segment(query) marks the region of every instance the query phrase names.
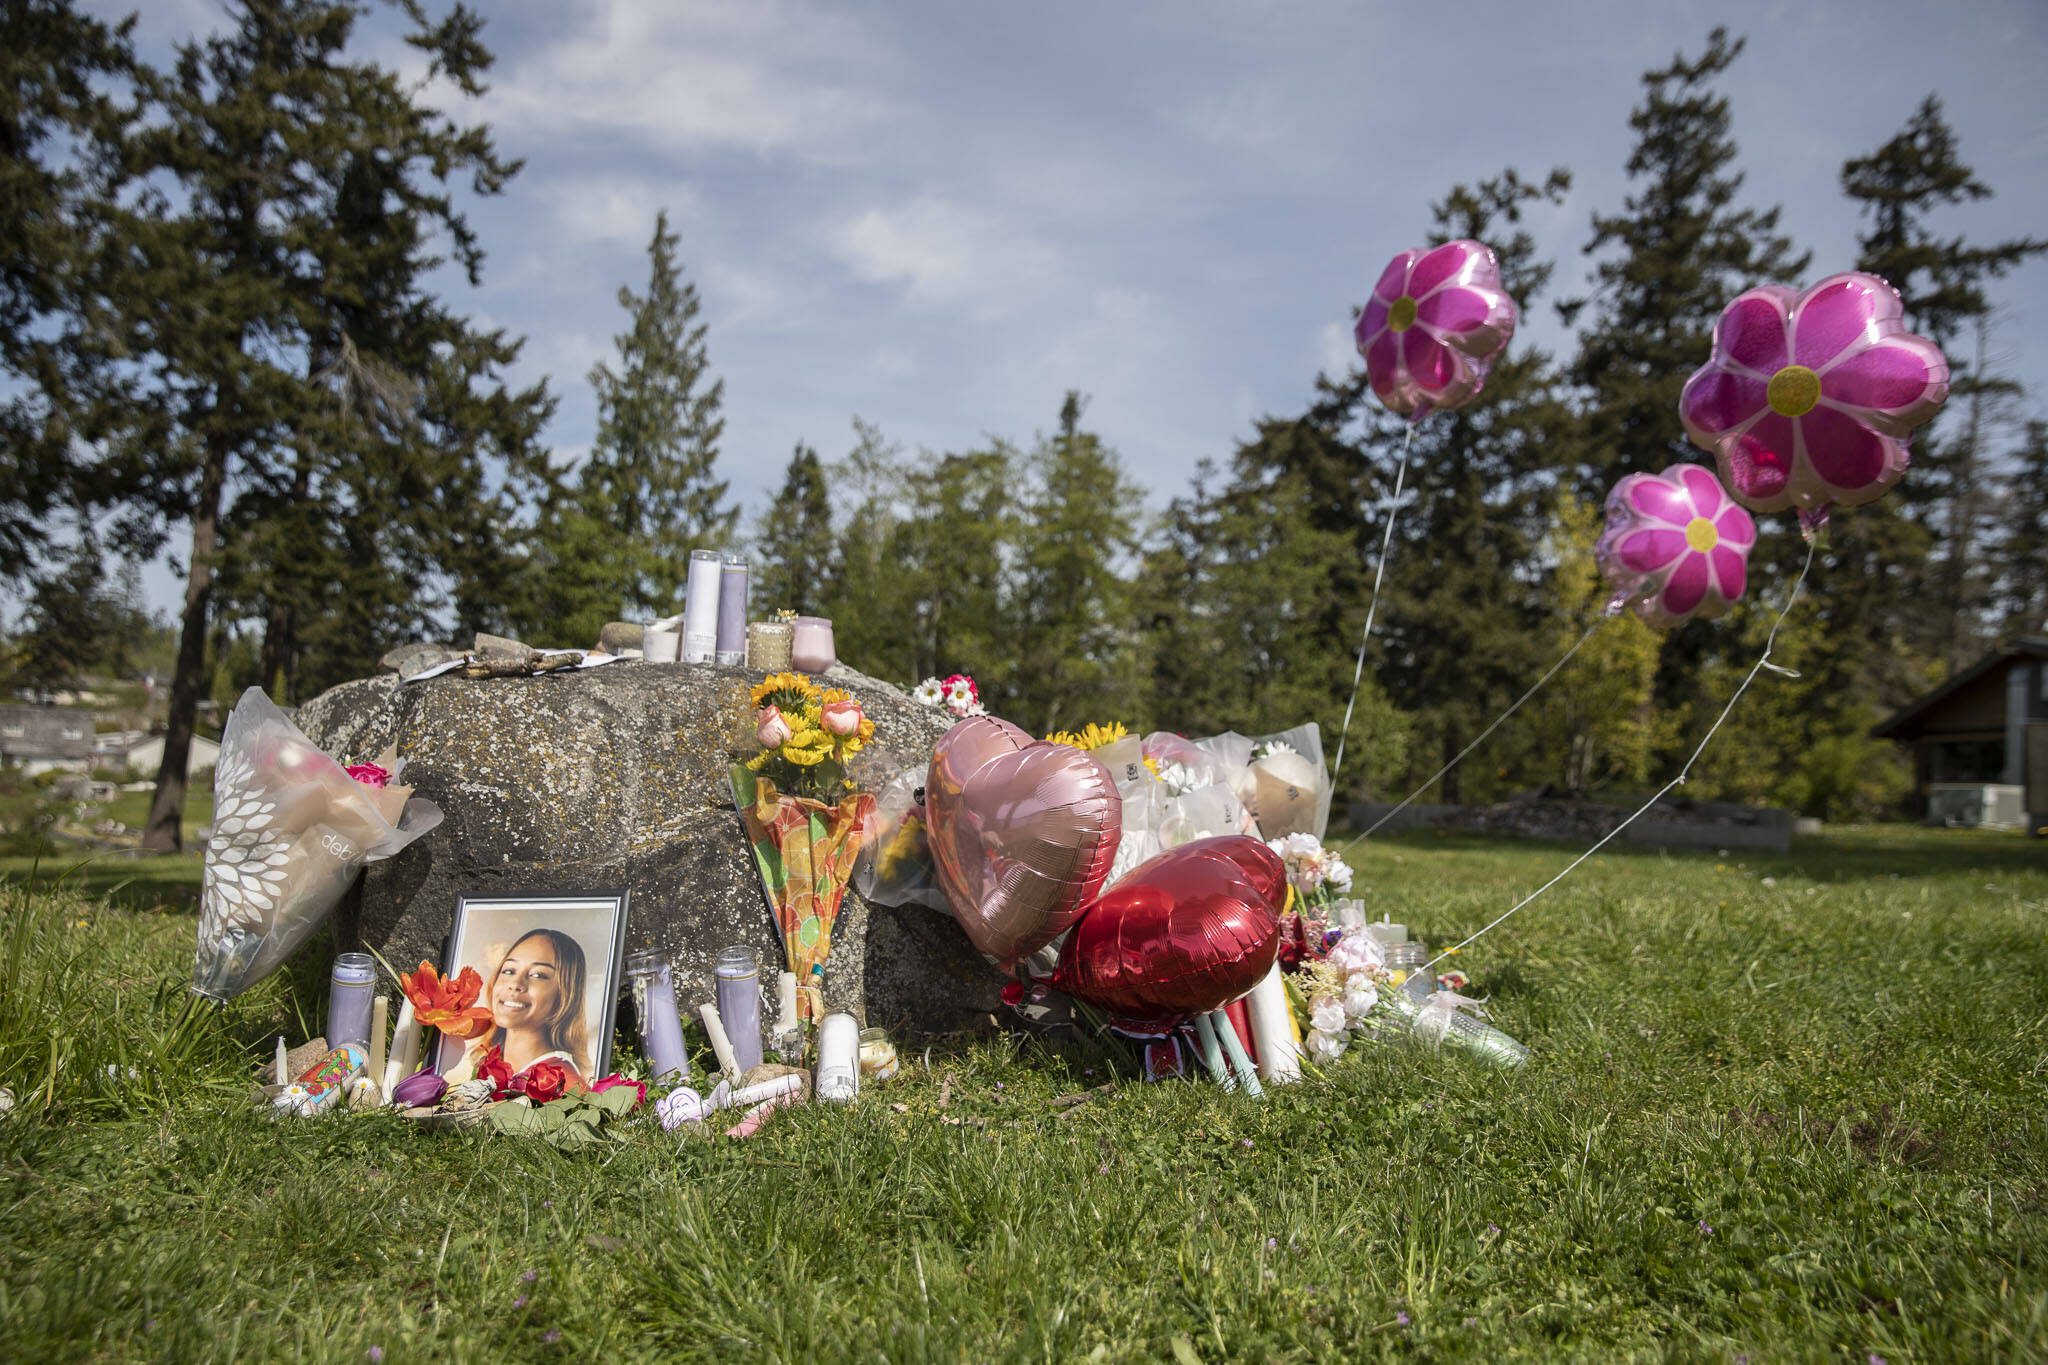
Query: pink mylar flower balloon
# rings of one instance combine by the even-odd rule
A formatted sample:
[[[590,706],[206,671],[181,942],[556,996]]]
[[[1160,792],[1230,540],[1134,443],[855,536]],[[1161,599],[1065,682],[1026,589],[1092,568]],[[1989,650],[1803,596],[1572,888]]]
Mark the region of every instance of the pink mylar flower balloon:
[[[1688,464],[1673,467],[1656,475],[1630,474],[1617,482],[1606,502],[1608,526],[1595,547],[1595,559],[1616,590],[1610,613],[1632,604],[1649,624],[1669,628],[1696,616],[1709,619],[1721,616],[1746,590],[1747,558],[1757,538],[1751,515],[1727,496],[1720,482],[1705,466]]]
[[[1949,368],[1938,346],[1903,329],[1900,295],[1874,274],[1851,272],[1829,277],[1803,293],[1779,284],[1750,289],[1730,303],[1716,324],[1712,358],[1688,380],[1681,398],[1681,417],[1692,441],[1714,453],[1733,495],[1753,512],[1766,513],[1796,507],[1808,528],[1824,520],[1830,505],[1856,506],[1876,499],[1900,479],[1907,468],[1909,434],[1935,414],[1947,397]]]
[[[1459,408],[1478,395],[1494,360],[1506,349],[1517,323],[1517,306],[1502,288],[1497,261],[1491,249],[1474,240],[1456,240],[1431,249],[1403,251],[1386,267],[1353,331],[1375,393],[1391,410],[1418,421],[1432,410]]]

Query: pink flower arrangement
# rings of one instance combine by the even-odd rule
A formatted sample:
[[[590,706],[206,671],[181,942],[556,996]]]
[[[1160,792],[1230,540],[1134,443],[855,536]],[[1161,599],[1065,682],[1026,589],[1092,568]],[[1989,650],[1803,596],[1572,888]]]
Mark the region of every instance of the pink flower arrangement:
[[[942,680],[936,677],[928,678],[913,690],[913,698],[922,704],[936,708],[942,707],[958,720],[987,714],[979,696],[978,686],[971,676],[957,672]]]
[[[376,789],[382,789],[387,786],[392,776],[390,771],[375,763],[365,763],[348,766],[345,770],[348,776],[360,783]]]
[[[1717,478],[1703,466],[1687,464],[1654,475],[1630,474],[1617,482],[1607,501],[1608,524],[1595,549],[1595,559],[1616,589],[1612,611],[1632,603],[1650,624],[1668,628],[1697,616],[1710,619],[1721,616],[1745,592],[1747,558],[1757,539],[1753,518],[1726,494]]]
[[[1766,513],[1796,507],[1809,526],[1824,518],[1829,505],[1856,506],[1882,496],[1907,470],[1909,434],[1934,415],[1948,396],[1949,368],[1936,345],[1903,329],[1901,298],[1886,282],[1874,275],[1852,272],[1829,277],[1803,293],[1777,284],[1748,290],[1728,305],[1715,326],[1711,359],[1689,379],[1681,398],[1681,416],[1691,440],[1715,454],[1732,494],[1753,512]]]
[[[1458,408],[1478,395],[1494,360],[1506,349],[1515,329],[1519,310],[1502,286],[1494,252],[1475,240],[1457,240],[1431,249],[1402,251],[1384,270],[1353,331],[1375,393],[1391,410],[1419,420],[1433,410]]]

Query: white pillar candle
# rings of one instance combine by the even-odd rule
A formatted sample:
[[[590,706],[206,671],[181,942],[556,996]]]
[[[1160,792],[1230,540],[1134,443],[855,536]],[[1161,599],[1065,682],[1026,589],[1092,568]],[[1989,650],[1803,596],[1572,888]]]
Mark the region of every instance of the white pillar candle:
[[[858,1093],[858,1045],[859,1025],[851,1014],[839,1012],[827,1015],[821,1022],[818,1031],[818,1060],[814,1081],[814,1094],[821,1102],[844,1103],[852,1101]]]
[[[387,1059],[387,1044],[389,1024],[389,997],[379,993],[373,1000],[368,1063],[366,1075],[369,1079],[381,1085]]]
[[[417,1068],[422,1039],[422,1031],[416,1019],[413,1003],[408,999],[401,1005],[398,1020],[393,1033],[386,1065],[383,1073],[382,1090],[388,1097],[393,1094],[400,1080],[412,1074]]]
[[[708,1002],[699,1006],[700,1018],[704,1024],[721,1071],[734,1080],[738,1080],[739,1072],[735,1055],[715,1004]]]
[[[717,640],[719,597],[722,569],[719,553],[706,549],[699,549],[691,552],[685,587],[685,605],[681,649],[681,662],[695,664],[713,662]]]
[[[797,1003],[797,984],[795,974],[785,970],[778,973],[778,995],[779,1013],[777,1033],[786,1033],[798,1027]]]
[[[1268,1082],[1280,1084],[1300,1079],[1300,1050],[1295,1038],[1280,968],[1276,962],[1247,999],[1260,1076]]]
[[[288,1074],[287,1051],[284,1035],[279,1035],[276,1044],[274,1070],[274,1083],[280,1086],[289,1085],[290,1079]]]

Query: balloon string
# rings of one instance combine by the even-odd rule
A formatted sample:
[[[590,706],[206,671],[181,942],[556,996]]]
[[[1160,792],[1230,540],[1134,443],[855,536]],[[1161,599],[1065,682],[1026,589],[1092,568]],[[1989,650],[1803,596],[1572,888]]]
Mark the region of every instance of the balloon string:
[[[1723,725],[1746,690],[1765,669],[1794,678],[1797,672],[1769,663],[1778,633],[1801,593],[1818,549],[1818,537],[1809,541],[1805,562],[1783,607],[1770,628],[1763,651],[1676,776],[1555,876],[1475,933],[1441,952],[1420,970],[1427,971],[1467,947],[1550,890],[1684,782],[1713,737]]]
[[[1392,497],[1389,503],[1380,551],[1375,570],[1372,592],[1354,672],[1354,678],[1331,776],[1333,781],[1341,773],[1349,729],[1362,679],[1363,668],[1373,626],[1397,511],[1404,483],[1416,423],[1411,421],[1407,426]]]
[[[1604,616],[1595,620],[1557,661],[1526,691],[1454,757],[1401,801],[1361,833],[1334,851],[1340,853],[1371,836],[1455,768],[1518,710],[1548,683],[1574,656],[1608,618]]]

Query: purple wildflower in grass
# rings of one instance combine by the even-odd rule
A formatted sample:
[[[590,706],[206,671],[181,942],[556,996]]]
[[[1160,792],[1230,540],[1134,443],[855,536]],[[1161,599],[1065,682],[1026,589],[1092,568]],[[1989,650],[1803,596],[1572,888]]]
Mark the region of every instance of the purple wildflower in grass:
[[[1867,1365],[1888,1365],[1886,1358],[1876,1352],[1872,1352],[1867,1354]]]
[[[552,1345],[560,1341],[562,1335],[559,1329],[550,1328],[547,1332],[544,1333],[542,1339],[544,1343]]]
[[[512,1301],[512,1308],[516,1310],[523,1309],[526,1307],[529,1301],[526,1295],[520,1295]]]
[[[1241,1139],[1241,1146],[1247,1149],[1251,1149],[1255,1146],[1253,1140],[1249,1138]]]
[[[1697,1228],[1701,1236],[1713,1236],[1714,1229],[1702,1218],[1697,1224]]]
[[[538,1271],[530,1269],[520,1275],[521,1282],[529,1284],[534,1283],[538,1277]]]
[[[1397,1311],[1396,1318],[1397,1324],[1403,1327],[1410,1326],[1410,1316],[1404,1311]]]
[[[380,1362],[384,1359],[384,1352],[381,1346],[373,1345],[368,1348],[366,1355],[367,1359],[374,1364]]]
[[[1266,1240],[1266,1246],[1268,1250],[1273,1250],[1277,1249],[1278,1241],[1276,1237],[1268,1237]]]

